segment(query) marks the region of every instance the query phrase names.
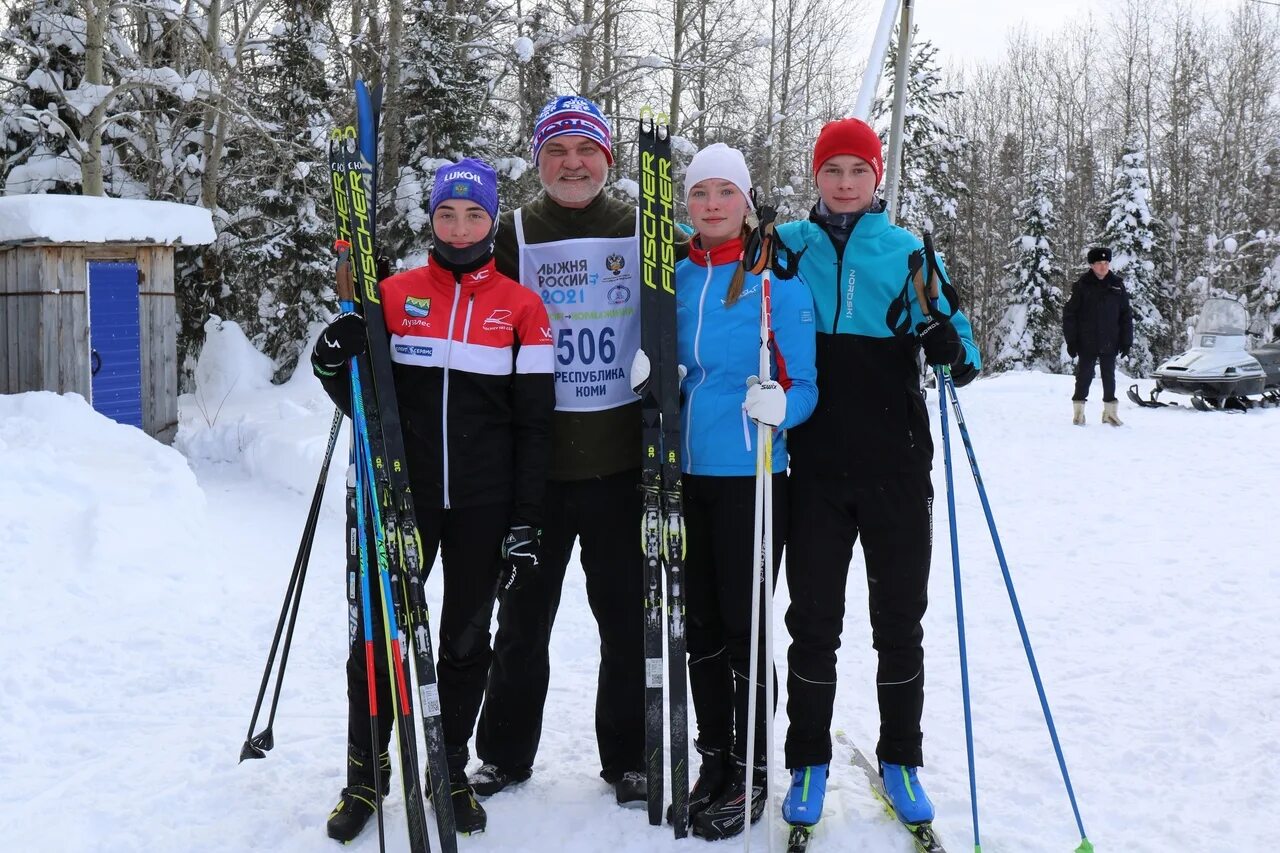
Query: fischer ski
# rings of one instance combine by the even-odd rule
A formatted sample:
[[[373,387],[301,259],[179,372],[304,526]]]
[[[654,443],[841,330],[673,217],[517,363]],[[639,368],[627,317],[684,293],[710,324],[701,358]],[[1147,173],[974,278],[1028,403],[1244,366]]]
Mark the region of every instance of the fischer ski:
[[[688,834],[688,727],[684,581],[685,535],[681,485],[679,379],[676,340],[675,262],[672,165],[670,128],[647,109],[641,112],[639,132],[642,291],[640,296],[642,348],[652,363],[650,380],[642,390],[642,489],[643,493],[642,544],[645,553],[646,761],[649,822],[659,825],[663,806],[662,735],[662,648],[663,572],[665,568],[667,632],[667,687],[669,695],[672,802],[670,819],[676,839]]]
[[[386,511],[389,538],[402,560],[392,563],[402,568],[395,590],[403,610],[402,623],[413,659],[427,754],[427,795],[432,801],[442,850],[447,853],[457,852],[457,841],[435,663],[425,585],[427,568],[421,564],[422,547],[407,470],[388,336],[378,289],[378,262],[374,256],[375,237],[376,161],[381,88],[371,93],[363,80],[356,80],[359,143],[358,171],[360,180],[349,184],[354,199],[363,194],[365,202],[352,204],[355,225],[354,260],[370,337],[371,364],[388,456],[390,489],[381,496]]]
[[[413,711],[397,611],[394,575],[400,572],[400,552],[392,532],[397,530],[397,516],[394,506],[380,506],[391,491],[388,472],[385,425],[375,388],[375,323],[382,319],[370,317],[362,292],[367,286],[377,287],[376,276],[370,286],[362,269],[363,255],[372,253],[372,238],[368,231],[370,214],[359,170],[359,152],[353,127],[337,132],[331,142],[331,162],[339,247],[343,246],[338,271],[339,299],[365,316],[371,344],[367,353],[351,361],[351,402],[358,486],[357,503],[361,573],[366,577],[376,565],[381,592],[379,596],[394,710],[411,853],[427,853],[431,850],[421,788]],[[366,665],[373,680],[373,642],[368,632],[372,591],[362,584],[366,633]],[[376,556],[370,557],[364,532],[371,530]],[[364,252],[357,252],[353,269],[351,251],[362,243]]]

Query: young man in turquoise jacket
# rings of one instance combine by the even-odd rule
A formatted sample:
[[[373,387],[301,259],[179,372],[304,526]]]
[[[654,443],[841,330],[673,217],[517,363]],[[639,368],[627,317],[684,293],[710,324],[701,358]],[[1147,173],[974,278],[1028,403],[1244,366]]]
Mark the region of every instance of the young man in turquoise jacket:
[[[881,143],[872,128],[856,118],[826,124],[816,141],[813,162],[820,199],[807,220],[779,226],[779,236],[792,252],[804,251],[798,271],[813,295],[817,324],[818,405],[810,419],[790,432],[791,472],[787,573],[791,602],[785,619],[793,641],[789,650],[787,764],[794,776],[783,807],[784,819],[795,825],[814,825],[820,816],[830,758],[837,650],[843,623],[847,574],[854,544],[861,535],[867,572],[873,643],[878,655],[877,689],[881,723],[877,752],[887,789],[900,818],[911,824],[932,821],[933,810],[915,772],[923,764],[921,722],[924,695],[922,635],[931,553],[933,491],[930,476],[933,448],[917,362],[921,350],[930,365],[946,365],[958,387],[974,379],[982,363],[967,320],[943,296],[933,316],[924,315],[915,297],[910,260],[923,246],[915,235],[891,224],[875,192],[883,173]]]

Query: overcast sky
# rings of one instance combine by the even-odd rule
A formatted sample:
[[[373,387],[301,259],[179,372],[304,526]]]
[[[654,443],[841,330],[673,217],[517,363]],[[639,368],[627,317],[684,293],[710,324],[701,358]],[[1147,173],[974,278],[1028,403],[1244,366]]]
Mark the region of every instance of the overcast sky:
[[[964,62],[998,59],[1004,54],[1006,32],[1024,23],[1032,33],[1051,34],[1071,21],[1084,19],[1091,14],[1103,36],[1112,11],[1121,5],[1122,0],[914,0],[914,16],[921,37],[930,39],[940,50],[939,58],[945,66],[956,61]],[[1244,0],[1195,0],[1195,6],[1204,13],[1224,17]],[[870,11],[869,16],[873,28],[883,6],[882,0],[865,0]],[[1154,0],[1149,4],[1155,14],[1168,8],[1162,0]],[[1280,15],[1280,7],[1262,6],[1276,14]]]

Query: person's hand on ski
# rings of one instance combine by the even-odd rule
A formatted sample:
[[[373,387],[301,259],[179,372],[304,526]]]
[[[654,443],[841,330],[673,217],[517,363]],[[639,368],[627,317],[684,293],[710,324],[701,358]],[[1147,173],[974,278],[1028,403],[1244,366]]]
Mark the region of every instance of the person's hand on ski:
[[[508,591],[519,588],[528,582],[539,571],[538,540],[539,532],[531,526],[523,524],[512,525],[502,543],[501,553],[504,563],[499,575],[498,594],[503,594]]]
[[[758,377],[753,376],[748,379],[748,387],[743,406],[748,416],[756,423],[776,428],[783,422],[786,412],[786,394],[780,384],[770,379],[761,382]]]
[[[349,358],[359,356],[366,351],[368,344],[367,331],[365,321],[360,315],[350,312],[344,312],[336,317],[323,331],[317,340],[312,355],[313,362],[324,367],[334,368],[344,366]]]
[[[638,349],[632,361],[628,375],[630,387],[637,396],[643,396],[645,390],[651,374],[651,364],[647,353],[642,349]],[[682,364],[677,364],[677,381],[681,383],[687,374],[687,368]]]
[[[963,360],[965,352],[958,333],[948,317],[938,315],[931,315],[923,322],[917,325],[916,333],[929,365],[951,367]]]

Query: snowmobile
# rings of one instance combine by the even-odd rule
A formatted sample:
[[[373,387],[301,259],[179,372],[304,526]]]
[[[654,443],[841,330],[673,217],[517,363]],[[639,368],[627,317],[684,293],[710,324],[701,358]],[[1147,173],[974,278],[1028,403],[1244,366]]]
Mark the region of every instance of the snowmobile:
[[[1136,384],[1129,387],[1128,396],[1135,404],[1146,407],[1161,407],[1175,404],[1158,400],[1158,395],[1165,391],[1190,396],[1192,407],[1201,410],[1246,410],[1256,405],[1280,405],[1280,340],[1251,350],[1247,348],[1249,317],[1247,309],[1235,300],[1214,297],[1204,303],[1191,338],[1191,348],[1159,365],[1155,371],[1155,387],[1147,398],[1141,397]],[[1249,399],[1260,394],[1261,400]]]

